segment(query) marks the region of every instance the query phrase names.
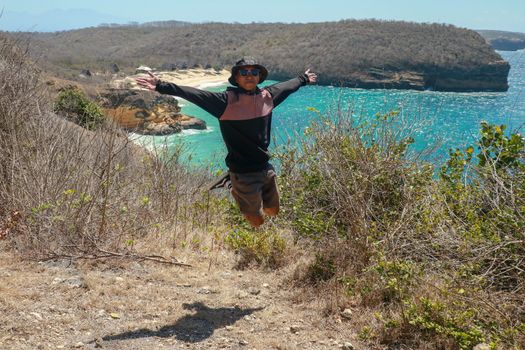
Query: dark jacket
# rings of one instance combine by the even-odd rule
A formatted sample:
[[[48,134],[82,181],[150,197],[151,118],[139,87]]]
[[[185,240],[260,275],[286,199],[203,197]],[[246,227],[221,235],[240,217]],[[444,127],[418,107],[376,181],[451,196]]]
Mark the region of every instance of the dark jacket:
[[[165,94],[169,94],[183,98],[197,105],[219,119],[221,133],[228,150],[228,154],[226,158],[226,164],[232,172],[242,173],[253,172],[267,169],[269,165],[269,158],[268,148],[270,141],[272,111],[291,94],[307,83],[308,78],[305,74],[296,78],[259,89],[252,93],[246,91],[238,87],[231,87],[223,92],[211,92],[190,87],[177,85],[172,83],[159,82],[156,87],[156,91]]]

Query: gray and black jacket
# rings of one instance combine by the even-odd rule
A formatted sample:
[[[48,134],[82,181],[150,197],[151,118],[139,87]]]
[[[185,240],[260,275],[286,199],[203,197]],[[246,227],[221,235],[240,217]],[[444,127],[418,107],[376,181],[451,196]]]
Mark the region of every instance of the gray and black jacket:
[[[197,105],[219,119],[221,133],[228,151],[226,163],[230,171],[238,173],[254,172],[267,169],[269,165],[269,158],[268,148],[270,141],[272,111],[290,95],[308,82],[308,78],[305,74],[296,78],[259,89],[252,93],[238,87],[230,87],[224,92],[211,92],[190,87],[160,81],[156,87],[156,91],[165,94],[169,94],[183,98]]]

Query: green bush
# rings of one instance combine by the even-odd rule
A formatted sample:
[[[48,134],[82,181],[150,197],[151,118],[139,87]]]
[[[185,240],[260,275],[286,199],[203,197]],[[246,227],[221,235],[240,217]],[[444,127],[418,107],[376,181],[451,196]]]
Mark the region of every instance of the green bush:
[[[446,305],[438,300],[432,300],[425,298],[420,298],[417,303],[409,304],[406,313],[409,324],[415,326],[424,332],[447,338],[453,338],[460,349],[472,349],[475,345],[485,342],[486,330],[483,329],[483,325],[478,325],[477,315],[478,311],[458,301],[455,302],[450,305]]]
[[[240,256],[238,267],[246,267],[252,263],[273,268],[281,266],[283,262],[286,244],[283,238],[278,234],[265,230],[265,231],[253,229],[237,228],[227,235],[225,239],[226,244],[236,251]]]
[[[62,115],[78,124],[79,125],[87,129],[92,130],[97,128],[102,125],[105,119],[104,115],[100,107],[95,103],[89,100],[81,90],[76,87],[70,86],[61,90],[56,99],[54,107],[54,111],[58,114]]]
[[[478,142],[478,147],[480,151],[478,155],[479,163],[481,167],[492,165],[497,169],[519,169],[523,170],[525,168],[524,157],[525,143],[524,139],[518,132],[507,136],[504,132],[507,126],[503,125],[498,126],[489,124],[486,122],[481,122],[481,136]]]

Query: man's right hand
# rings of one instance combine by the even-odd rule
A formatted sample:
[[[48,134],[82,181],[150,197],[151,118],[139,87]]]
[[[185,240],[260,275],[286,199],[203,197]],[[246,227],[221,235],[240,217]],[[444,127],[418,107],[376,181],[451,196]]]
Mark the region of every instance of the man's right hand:
[[[144,77],[136,78],[136,83],[137,81],[138,85],[149,90],[155,91],[157,83],[161,80],[150,72],[147,72],[149,76],[148,77]]]

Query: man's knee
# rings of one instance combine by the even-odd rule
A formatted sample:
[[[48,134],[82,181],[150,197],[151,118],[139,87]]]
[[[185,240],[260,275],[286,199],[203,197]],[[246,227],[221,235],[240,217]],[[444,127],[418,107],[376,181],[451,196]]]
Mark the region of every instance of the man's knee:
[[[264,218],[262,216],[254,215],[250,215],[246,214],[244,215],[246,219],[253,227],[257,227],[261,226],[264,222]]]
[[[279,207],[272,207],[270,208],[264,208],[263,210],[266,215],[270,216],[274,216],[278,215],[279,211]]]

